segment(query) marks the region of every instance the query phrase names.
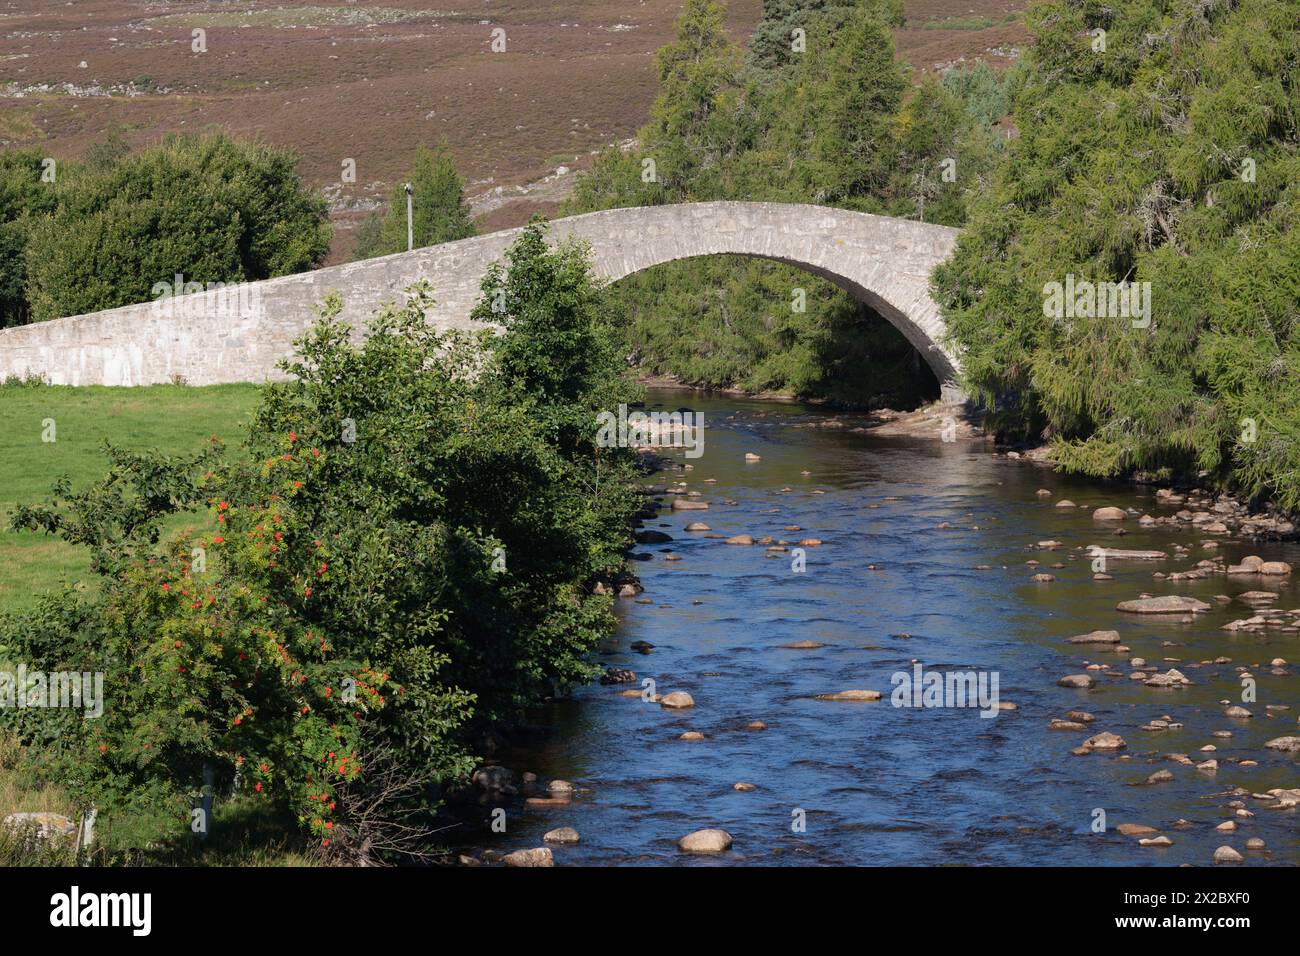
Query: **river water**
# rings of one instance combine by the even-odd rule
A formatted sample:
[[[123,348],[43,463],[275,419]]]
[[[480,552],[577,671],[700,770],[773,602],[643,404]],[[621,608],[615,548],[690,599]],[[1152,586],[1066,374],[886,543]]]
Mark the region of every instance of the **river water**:
[[[572,782],[578,793],[565,807],[507,803],[507,832],[471,836],[470,848],[506,851],[542,845],[543,832],[565,825],[579,830],[581,843],[553,848],[557,865],[1089,865],[1210,863],[1216,846],[1233,845],[1251,865],[1300,864],[1300,817],[1245,794],[1300,786],[1300,756],[1262,748],[1267,738],[1300,733],[1300,634],[1231,633],[1221,625],[1254,612],[1239,601],[1190,617],[1123,614],[1115,603],[1141,594],[1230,595],[1262,588],[1281,592],[1276,607],[1300,607],[1290,579],[1218,576],[1191,582],[1155,582],[1152,571],[1185,569],[1207,555],[1199,531],[1139,528],[1131,517],[1122,538],[1090,518],[1094,507],[1117,504],[1157,515],[1177,510],[1156,503],[1153,489],[1064,478],[1042,467],[997,456],[985,445],[877,437],[824,426],[828,416],[808,406],[653,391],[648,409],[688,406],[705,415],[705,451],[690,469],[658,478],[684,481],[711,503],[708,511],[663,511],[644,526],[671,534],[670,543],[637,546],[645,604],[619,599],[620,627],[598,660],[636,672],[638,683],[586,687],[546,710],[543,742],[502,755],[506,766]],[[1018,705],[989,719],[973,708],[903,708],[891,704],[892,674],[912,671],[914,659],[927,668],[997,673],[1001,700]],[[792,570],[792,557],[683,531],[691,521],[705,521],[715,534],[820,539],[801,574]],[[1193,548],[1190,557],[1158,561],[1109,561],[1110,581],[1095,581],[1086,545],[1135,549]],[[1157,689],[1128,678],[1132,656],[1183,670],[1195,683],[1183,689]],[[703,827],[722,827],[735,837],[731,851],[710,858],[682,854],[677,838]],[[1250,552],[1300,565],[1296,546],[1230,540],[1218,550],[1232,563]],[[621,694],[646,678],[662,693],[685,689],[696,706],[679,712]],[[1238,666],[1247,665],[1259,686],[1252,719],[1227,719],[1221,700],[1241,701]],[[1086,691],[1056,686],[1061,675],[1084,673],[1086,662],[1108,662],[1116,674]],[[1130,653],[1069,644],[1065,638],[1095,629],[1117,629]],[[1127,750],[1076,756],[1070,750],[1101,730],[1124,736]],[[1120,823],[1147,824],[1171,838],[1170,848],[1147,848],[1116,830]],[[1086,731],[1049,731],[1048,722],[1076,708],[1096,716]],[[815,695],[852,688],[878,689],[878,702],[826,701]],[[1170,751],[1220,762],[1214,773],[1167,760]],[[1214,829],[1235,814],[1234,798],[1251,811],[1231,834]],[[1182,728],[1154,731],[1139,726],[1167,716]],[[1056,551],[1025,550],[1045,538],[1063,543]],[[1174,780],[1146,786],[1145,778],[1166,768]],[[1285,676],[1270,673],[1277,656],[1292,662]],[[784,649],[794,641],[816,641],[820,650]],[[1052,584],[1030,580],[1038,569],[1056,575]],[[1246,850],[1249,837],[1263,838],[1267,850]],[[1077,510],[1053,507],[1062,496],[1078,502]],[[678,740],[685,731],[702,732],[705,740]]]

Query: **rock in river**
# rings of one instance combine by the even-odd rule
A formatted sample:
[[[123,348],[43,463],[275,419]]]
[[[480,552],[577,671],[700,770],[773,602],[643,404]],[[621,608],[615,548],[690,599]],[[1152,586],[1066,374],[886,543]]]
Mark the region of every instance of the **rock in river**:
[[[545,842],[550,843],[563,844],[567,845],[576,844],[580,841],[579,833],[574,828],[568,827],[561,827],[547,832],[543,838]]]
[[[672,503],[672,510],[676,511],[689,510],[708,510],[710,505],[706,502],[697,500],[690,500],[682,498],[675,498]]]
[[[554,861],[551,850],[545,847],[514,851],[508,854],[503,859],[505,865],[513,867],[554,867]]]
[[[882,696],[880,692],[874,690],[858,689],[851,689],[838,692],[816,695],[816,699],[823,700],[852,701],[879,701]]]
[[[1074,644],[1116,644],[1120,642],[1120,634],[1114,630],[1095,630],[1085,634],[1077,635],[1069,638],[1069,643]]]
[[[678,842],[679,850],[690,853],[717,853],[724,852],[732,846],[732,836],[725,830],[714,828],[709,828],[696,831],[681,838]]]
[[[1214,852],[1213,859],[1215,863],[1237,863],[1242,862],[1244,858],[1234,848],[1225,845],[1217,848]]]
[[[1158,833],[1157,829],[1146,825],[1129,823],[1122,823],[1116,828],[1121,835],[1128,836],[1143,836]]]
[[[1264,747],[1290,753],[1300,752],[1300,737],[1294,736],[1284,736],[1271,739],[1265,742]]]
[[[660,702],[662,707],[673,709],[679,709],[694,707],[694,701],[690,694],[684,691],[675,691],[663,696]]]
[[[1179,595],[1169,595],[1167,596],[1141,598],[1119,602],[1117,609],[1124,612],[1144,614],[1203,612],[1210,610],[1209,604],[1190,597]]]
[[[1075,674],[1073,675],[1067,675],[1061,678],[1057,682],[1059,686],[1073,688],[1091,688],[1095,682],[1093,678],[1089,675],[1083,674]]]
[[[1081,746],[1088,751],[1100,750],[1107,751],[1125,749],[1128,745],[1123,738],[1113,733],[1104,732],[1086,739]]]

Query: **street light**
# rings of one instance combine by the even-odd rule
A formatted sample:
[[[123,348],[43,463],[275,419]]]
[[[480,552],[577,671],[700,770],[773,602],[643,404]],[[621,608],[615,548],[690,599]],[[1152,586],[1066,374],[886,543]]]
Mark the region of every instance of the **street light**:
[[[408,252],[413,250],[413,202],[412,198],[413,192],[412,185],[408,182],[404,187],[406,196],[407,214],[407,237],[408,241],[407,246]]]

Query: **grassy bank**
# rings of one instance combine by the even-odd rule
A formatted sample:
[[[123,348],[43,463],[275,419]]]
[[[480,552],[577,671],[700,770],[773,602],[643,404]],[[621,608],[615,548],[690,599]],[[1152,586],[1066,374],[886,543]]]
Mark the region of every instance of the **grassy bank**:
[[[9,531],[9,514],[17,503],[36,503],[48,495],[51,483],[61,476],[69,476],[75,489],[102,477],[107,466],[102,450],[105,441],[133,450],[157,449],[174,455],[195,450],[204,439],[215,434],[231,445],[242,441],[248,416],[256,401],[256,386],[242,384],[201,387],[162,385],[137,388],[0,386],[0,571],[0,610],[29,607],[40,593],[66,582],[88,580],[87,551],[41,533]]]

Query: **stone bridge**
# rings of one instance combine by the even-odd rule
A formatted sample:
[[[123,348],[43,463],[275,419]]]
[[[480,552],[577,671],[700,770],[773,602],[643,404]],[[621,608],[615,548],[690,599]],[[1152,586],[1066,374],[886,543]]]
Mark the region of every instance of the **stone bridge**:
[[[489,264],[501,257],[520,230],[513,229],[384,257],[213,291],[0,330],[0,376],[37,374],[56,384],[125,386],[167,382],[177,376],[194,385],[278,378],[275,363],[292,352],[293,342],[314,320],[314,308],[329,292],[338,291],[345,301],[344,317],[359,327],[380,302],[400,299],[404,288],[421,277],[430,280],[437,303],[428,318],[441,327],[470,328],[469,313],[480,295],[480,282]],[[734,254],[788,263],[836,283],[892,322],[920,352],[948,393],[960,362],[945,340],[943,324],[928,291],[929,274],[954,248],[956,229],[811,205],[735,202],[713,202],[609,210],[557,220],[550,224],[550,239],[576,238],[590,243],[594,274],[611,282],[661,263],[705,255]]]

